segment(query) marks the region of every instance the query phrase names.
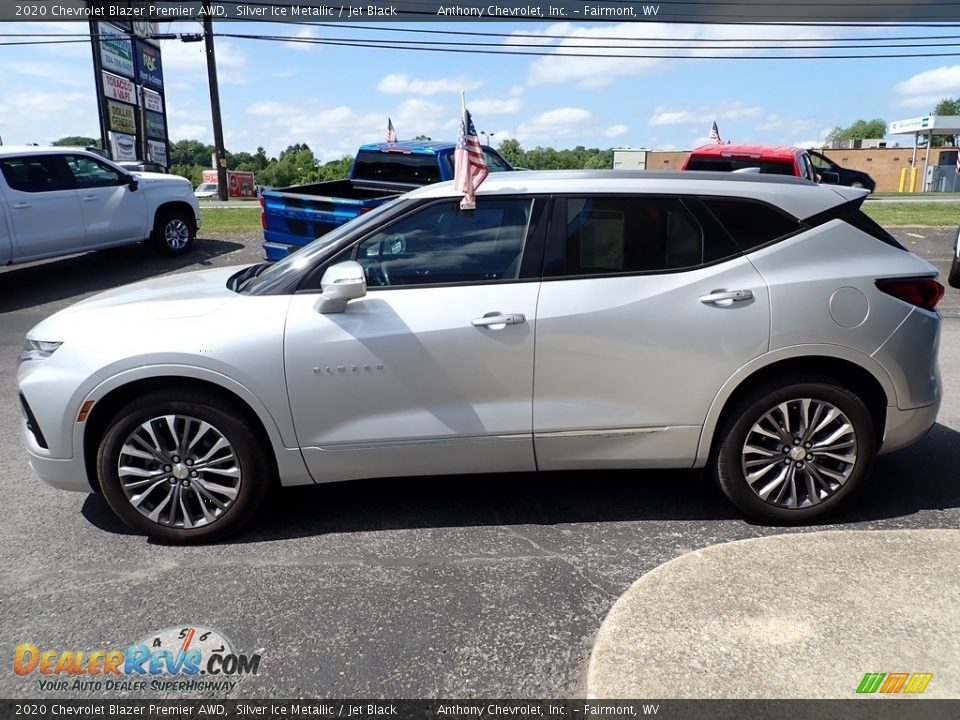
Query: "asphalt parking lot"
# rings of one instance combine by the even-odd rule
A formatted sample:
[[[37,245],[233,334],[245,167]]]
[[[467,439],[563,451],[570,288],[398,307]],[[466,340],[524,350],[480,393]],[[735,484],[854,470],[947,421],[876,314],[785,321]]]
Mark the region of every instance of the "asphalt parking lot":
[[[161,628],[196,624],[221,630],[239,650],[263,655],[259,674],[242,679],[231,697],[582,697],[588,660],[597,629],[617,597],[640,575],[685,552],[727,541],[782,533],[743,521],[712,486],[695,473],[654,471],[386,480],[283,490],[240,537],[221,545],[190,548],[164,547],[129,533],[99,497],[54,491],[32,476],[20,446],[15,380],[16,356],[26,331],[43,317],[93,292],[157,274],[260,260],[258,237],[199,240],[196,252],[182,260],[162,259],[147,247],[134,247],[0,270],[0,608],[0,651],[9,655],[19,642],[62,651],[123,647]],[[948,288],[941,354],[946,396],[937,427],[915,447],[879,458],[870,484],[851,511],[823,529],[960,528],[960,484],[956,470],[960,432],[960,292]],[[897,229],[898,238],[945,273],[949,261],[952,230]],[[35,679],[15,676],[8,663],[0,674],[0,697],[44,697]],[[88,693],[56,692],[55,697],[90,697]],[[125,691],[103,695],[139,695]]]

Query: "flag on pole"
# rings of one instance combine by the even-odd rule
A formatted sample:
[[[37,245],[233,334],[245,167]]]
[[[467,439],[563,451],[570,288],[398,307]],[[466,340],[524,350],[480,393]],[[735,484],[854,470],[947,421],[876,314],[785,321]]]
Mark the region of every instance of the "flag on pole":
[[[716,121],[714,121],[711,128],[709,135],[709,140],[717,144],[722,144],[722,140],[719,133],[718,128]]]
[[[474,123],[462,97],[462,113],[460,133],[455,152],[455,189],[464,194],[461,204],[461,209],[472,209],[476,208],[475,197],[475,192],[488,175],[488,171],[485,159]]]
[[[388,123],[387,130],[385,135],[387,143],[393,143],[397,142],[397,135],[391,120],[388,116]]]

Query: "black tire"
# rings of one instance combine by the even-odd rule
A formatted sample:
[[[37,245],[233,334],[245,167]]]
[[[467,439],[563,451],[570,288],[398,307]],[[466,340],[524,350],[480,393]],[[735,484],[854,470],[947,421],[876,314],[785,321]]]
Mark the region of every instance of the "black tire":
[[[874,422],[865,404],[857,395],[830,378],[810,375],[790,377],[758,386],[732,408],[725,425],[718,433],[710,462],[710,470],[724,494],[745,515],[760,522],[777,525],[797,525],[817,522],[836,512],[850,501],[863,484],[870,470],[877,448]],[[794,458],[783,452],[780,439],[769,440],[761,434],[751,434],[751,430],[768,411],[774,411],[774,417],[783,417],[776,408],[785,402],[788,412],[799,413],[802,398],[832,406],[843,414],[851,427],[854,442],[855,462],[844,464],[833,459],[833,455],[815,457],[816,443],[812,441],[810,451],[789,446],[791,451],[800,454],[811,453],[813,461],[806,457]],[[744,453],[749,434],[753,443],[765,441],[773,445],[764,449],[787,456],[782,460],[787,471],[760,453]],[[744,467],[748,457],[752,457],[759,471],[767,468],[767,474],[755,480],[756,491],[748,481]],[[761,498],[759,491],[770,485],[777,472],[784,472],[787,481],[769,493],[768,499]],[[824,473],[820,473],[821,482],[808,467],[812,464],[815,471],[826,470],[835,474],[848,473],[844,483],[838,483]],[[826,441],[843,422],[837,420],[826,428],[826,434],[814,434],[810,440]],[[796,477],[796,488],[790,496],[790,464]],[[790,435],[799,434],[799,422],[793,422]],[[809,502],[811,486],[816,490],[816,504]],[[787,497],[775,497],[781,489],[787,492]],[[851,437],[848,431],[842,438]]]
[[[189,214],[184,211],[176,209],[158,211],[151,237],[154,246],[162,254],[172,256],[186,254],[192,247],[196,232],[194,220]]]
[[[97,468],[103,494],[112,509],[126,524],[136,531],[168,544],[192,544],[219,540],[239,530],[262,505],[274,482],[274,469],[258,436],[243,422],[241,409],[213,394],[200,391],[175,392],[159,391],[144,395],[123,407],[108,427],[98,449]],[[197,459],[182,458],[175,464],[163,465],[153,458],[140,460],[122,449],[137,429],[150,421],[167,463],[177,451],[173,441],[176,429],[170,430],[166,416],[176,416],[175,425],[190,419],[207,423],[213,428],[196,437],[196,448],[190,451]],[[175,514],[161,511],[155,521],[136,508],[124,489],[120,474],[121,452],[127,467],[136,463],[136,471],[163,477],[161,482],[150,479],[143,481],[153,486],[140,505],[146,510],[155,510],[168,490],[184,500],[178,512],[182,517],[188,508],[193,515],[216,515],[212,521],[203,517],[191,527]],[[229,458],[211,463],[218,469],[200,469],[200,455],[218,440],[218,436],[226,441]],[[221,505],[203,499],[210,482],[230,486],[233,481],[226,474],[238,471],[235,499],[224,501],[225,495],[214,493]],[[183,437],[191,438],[191,429],[198,431],[202,426],[179,424]],[[146,450],[145,446],[132,441],[128,447]],[[223,449],[212,455],[215,459],[224,457]],[[130,482],[136,479],[128,470],[125,474]],[[190,473],[193,463],[197,463],[198,470]],[[173,507],[176,501],[169,501],[165,508]],[[189,483],[199,483],[194,489]]]

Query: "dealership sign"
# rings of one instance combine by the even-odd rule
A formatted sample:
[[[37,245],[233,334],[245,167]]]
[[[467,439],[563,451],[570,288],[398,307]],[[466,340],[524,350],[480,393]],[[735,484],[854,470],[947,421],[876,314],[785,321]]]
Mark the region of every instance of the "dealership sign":
[[[143,104],[146,109],[153,112],[162,113],[163,111],[163,105],[161,96],[157,93],[144,88],[142,94]]]
[[[135,136],[123,133],[111,132],[111,143],[114,161],[132,161],[137,159],[137,153],[136,140]]]
[[[103,69],[122,74],[130,77],[134,76],[133,44],[130,40],[122,36],[122,30],[101,24],[100,56]]]
[[[136,130],[135,112],[133,106],[121,104],[110,100],[107,103],[109,125],[111,130],[119,131],[124,133],[135,134]]]
[[[138,79],[140,83],[161,89],[163,86],[163,80],[160,53],[159,49],[146,44],[138,40],[136,42],[137,58],[136,56]]]
[[[148,152],[148,160],[151,162],[156,163],[164,167],[168,167],[167,158],[167,150],[166,143],[153,140],[147,140]]]
[[[161,138],[166,138],[165,125],[165,121],[163,116],[159,114],[151,112],[146,112],[145,117],[146,133],[148,137]]]
[[[109,98],[130,104],[137,104],[136,95],[136,86],[132,81],[106,72],[102,73],[104,95]]]

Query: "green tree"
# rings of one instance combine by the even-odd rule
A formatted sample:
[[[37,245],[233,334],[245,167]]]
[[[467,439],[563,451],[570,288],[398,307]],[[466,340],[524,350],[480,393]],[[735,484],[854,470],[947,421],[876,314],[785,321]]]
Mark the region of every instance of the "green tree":
[[[56,146],[100,147],[100,140],[98,139],[84,136],[69,136],[58,139],[52,142],[51,145]]]
[[[499,152],[512,166],[527,167],[526,163],[525,154],[526,154],[518,140],[510,138],[501,142],[498,148]]]
[[[960,116],[960,98],[953,99],[945,98],[938,102],[932,113],[933,115],[950,116]],[[931,147],[945,146],[951,144],[956,145],[958,140],[957,136],[933,136],[931,139]]]
[[[882,138],[886,135],[887,129],[887,122],[880,118],[876,118],[871,120],[858,120],[846,128],[836,127],[827,135],[826,140],[829,142],[846,141],[845,140]]]

